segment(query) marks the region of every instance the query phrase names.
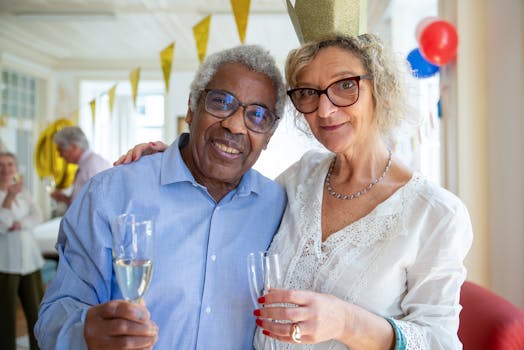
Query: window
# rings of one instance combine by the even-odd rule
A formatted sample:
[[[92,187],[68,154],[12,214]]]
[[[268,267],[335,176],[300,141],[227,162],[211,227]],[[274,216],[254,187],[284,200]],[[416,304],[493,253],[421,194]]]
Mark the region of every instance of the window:
[[[13,70],[6,69],[2,70],[0,103],[1,105],[0,121],[1,125],[0,130],[0,143],[7,151],[12,152],[18,157],[18,170],[24,177],[24,185],[29,191],[33,192],[34,182],[36,175],[33,164],[34,148],[37,136],[35,132],[36,128],[35,124],[39,102],[37,98],[40,84],[38,79],[30,76],[22,74]]]
[[[80,85],[81,105],[79,125],[86,134],[91,148],[111,162],[115,160],[133,146],[138,143],[165,139],[164,85],[162,81],[140,81],[138,94],[136,100],[136,106],[133,106],[130,84],[126,81],[118,81],[112,113],[109,110],[109,100],[108,91],[116,83],[113,81],[82,81]],[[90,104],[94,97],[96,101],[96,108],[94,124]]]
[[[37,92],[37,83],[36,79],[26,76],[14,71],[4,70],[2,71],[1,100],[2,100],[1,107],[2,115],[14,118],[22,118],[35,119],[36,115],[37,105],[36,90]]]

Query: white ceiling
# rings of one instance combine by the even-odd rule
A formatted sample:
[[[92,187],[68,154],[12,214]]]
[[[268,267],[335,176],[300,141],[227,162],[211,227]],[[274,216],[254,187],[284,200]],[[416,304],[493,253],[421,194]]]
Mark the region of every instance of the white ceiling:
[[[240,43],[229,0],[0,0],[0,52],[5,51],[43,63],[54,68],[94,69],[131,68],[139,65],[143,68],[158,68],[160,51],[174,41],[176,46],[173,69],[192,69],[199,65],[192,27],[207,15],[212,14],[210,35],[207,54]],[[285,0],[252,0],[245,42],[260,44],[268,48],[278,60],[284,60],[288,51],[299,44],[286,11]]]

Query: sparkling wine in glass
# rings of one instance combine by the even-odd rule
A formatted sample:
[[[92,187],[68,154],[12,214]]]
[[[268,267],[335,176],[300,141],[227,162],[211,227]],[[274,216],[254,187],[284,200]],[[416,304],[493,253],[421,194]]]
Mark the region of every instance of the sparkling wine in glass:
[[[276,288],[281,287],[281,282],[282,278],[278,254],[267,252],[269,251],[260,251],[255,253],[250,253],[247,258],[247,262],[248,272],[250,291],[254,306],[257,308],[259,307],[258,298],[267,293],[270,288]],[[278,342],[274,339],[270,339],[271,350],[278,350]]]
[[[121,214],[112,222],[113,244],[113,265],[118,284],[125,300],[133,302],[139,302],[148,288],[151,278],[153,267],[153,252],[154,248],[153,223],[151,220],[144,220],[138,219],[134,214]]]

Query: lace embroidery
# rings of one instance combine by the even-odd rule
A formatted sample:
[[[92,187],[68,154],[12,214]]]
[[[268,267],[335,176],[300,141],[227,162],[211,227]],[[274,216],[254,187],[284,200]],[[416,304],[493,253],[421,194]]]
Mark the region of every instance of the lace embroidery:
[[[293,228],[296,232],[291,235],[297,251],[291,251],[287,245],[291,232],[283,230],[275,236],[272,246],[286,256],[289,262],[284,281],[286,288],[315,290],[323,293],[340,294],[331,292],[339,284],[339,280],[365,251],[367,266],[359,270],[353,284],[344,286],[346,295],[337,295],[351,303],[360,300],[361,293],[366,290],[369,271],[376,267],[376,258],[384,253],[377,243],[407,233],[403,220],[402,213],[409,211],[418,192],[416,188],[424,184],[424,178],[416,173],[409,182],[389,199],[365,217],[331,235],[325,242],[321,243],[321,230],[320,225],[322,185],[315,174],[298,186],[294,195],[295,201],[292,210],[297,210],[300,217],[294,218],[297,226]],[[407,321],[397,321],[406,339],[407,345],[406,349],[412,350],[427,349],[427,345],[419,327]],[[313,345],[281,343],[279,349],[316,349]],[[334,340],[322,344],[330,349],[338,349],[342,345]]]
[[[285,280],[285,284],[288,288],[299,289],[308,289],[328,293],[332,291],[340,277],[348,267],[354,259],[358,258],[364,250],[369,252],[369,248],[378,242],[387,239],[404,232],[402,214],[412,200],[414,191],[405,191],[401,189],[394,196],[398,196],[398,206],[390,205],[385,208],[395,207],[394,211],[390,212],[378,209],[380,205],[372,212],[363,218],[332,234],[325,242],[321,242],[320,220],[322,187],[313,182],[314,176],[304,183],[297,187],[296,198],[299,204],[300,218],[298,225],[301,235],[297,253],[292,257]],[[348,295],[342,297],[349,301],[357,300],[360,292],[366,285],[367,269],[360,272],[360,278],[348,290]],[[323,284],[317,283],[320,276],[320,269],[331,267],[330,276]],[[377,248],[372,254],[370,262],[374,262],[376,257],[381,251]],[[408,184],[416,186],[419,181],[419,177],[415,176]],[[334,263],[334,258],[341,259]]]
[[[406,340],[406,350],[425,350],[429,348],[425,341],[423,337],[419,328],[410,322],[398,320],[395,320],[395,322],[401,331],[404,336]]]

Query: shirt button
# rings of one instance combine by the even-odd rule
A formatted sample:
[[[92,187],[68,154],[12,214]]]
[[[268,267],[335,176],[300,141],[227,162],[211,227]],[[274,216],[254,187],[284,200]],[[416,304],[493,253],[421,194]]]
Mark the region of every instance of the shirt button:
[[[216,256],[214,253],[211,257],[212,262],[213,261],[216,261]]]
[[[205,314],[210,314],[211,312],[211,308],[210,307],[206,307],[205,312],[207,313]]]

